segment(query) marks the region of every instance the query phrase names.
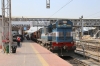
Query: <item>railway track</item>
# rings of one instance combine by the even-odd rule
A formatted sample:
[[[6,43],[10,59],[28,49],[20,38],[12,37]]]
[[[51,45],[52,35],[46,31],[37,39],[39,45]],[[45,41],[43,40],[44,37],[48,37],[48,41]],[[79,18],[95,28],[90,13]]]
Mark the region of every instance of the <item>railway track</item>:
[[[75,54],[72,56],[60,57],[70,63],[74,66],[100,66],[100,63],[95,61],[95,60],[87,58],[79,54]]]
[[[100,41],[98,40],[99,41],[95,40],[81,40],[76,42],[76,47],[77,47],[75,51],[77,53],[78,51],[78,54],[85,55],[85,56],[93,59],[100,62]]]
[[[80,60],[70,56],[66,56],[68,57],[62,57],[62,59],[63,59],[70,63],[74,66],[89,66],[89,65],[81,61]]]
[[[84,44],[80,45],[81,44],[77,44],[76,47],[78,48],[82,48],[84,45],[84,49],[87,50],[95,52],[100,52],[100,47],[98,45],[96,46]]]
[[[96,40],[79,40],[77,41],[76,39],[76,47],[79,48],[83,48],[83,49],[95,52],[100,52],[100,41],[95,39]]]
[[[86,66],[100,66],[100,62],[98,58],[98,56],[91,55],[87,55],[85,52],[85,57],[83,52],[83,54],[81,53],[74,53],[76,54],[72,57],[76,58],[81,61],[87,64]]]

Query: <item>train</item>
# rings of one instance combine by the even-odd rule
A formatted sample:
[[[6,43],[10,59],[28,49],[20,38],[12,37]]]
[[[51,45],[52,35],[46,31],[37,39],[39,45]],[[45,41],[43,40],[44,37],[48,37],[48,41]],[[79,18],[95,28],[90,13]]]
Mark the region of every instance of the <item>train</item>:
[[[76,47],[73,37],[73,23],[69,20],[58,20],[53,23],[49,23],[51,24],[46,27],[41,28],[35,32],[34,31],[31,35],[31,39],[36,42],[40,44],[48,49],[54,53],[55,53],[60,56],[69,56],[73,54],[75,49],[76,49]]]

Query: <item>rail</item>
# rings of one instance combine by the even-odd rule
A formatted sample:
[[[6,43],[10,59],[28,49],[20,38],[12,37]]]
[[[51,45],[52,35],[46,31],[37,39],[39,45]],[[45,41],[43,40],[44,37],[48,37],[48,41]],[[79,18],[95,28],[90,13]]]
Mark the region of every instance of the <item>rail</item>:
[[[91,40],[93,39],[89,40],[76,40],[76,44],[77,50],[83,51],[84,58],[86,56],[87,56],[95,59],[99,61],[100,63],[100,40],[99,42],[100,39],[96,40],[98,39]]]

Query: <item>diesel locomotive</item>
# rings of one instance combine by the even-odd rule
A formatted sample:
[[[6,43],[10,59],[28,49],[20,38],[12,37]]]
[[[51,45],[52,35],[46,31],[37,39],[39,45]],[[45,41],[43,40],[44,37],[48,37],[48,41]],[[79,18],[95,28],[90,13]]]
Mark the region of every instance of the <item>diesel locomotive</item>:
[[[58,20],[54,23],[50,23],[52,24],[48,25],[48,27],[46,27],[42,28],[35,32],[31,34],[31,39],[34,40],[43,46],[44,46],[53,52],[60,56],[68,56],[74,53],[74,51],[76,48],[75,43],[73,39],[73,32],[72,31],[73,27],[73,23],[69,20]]]

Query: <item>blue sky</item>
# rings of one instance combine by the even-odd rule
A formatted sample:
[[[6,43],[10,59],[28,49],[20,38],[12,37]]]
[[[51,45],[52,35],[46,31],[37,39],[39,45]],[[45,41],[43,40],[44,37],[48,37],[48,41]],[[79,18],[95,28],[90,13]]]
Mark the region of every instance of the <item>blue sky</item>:
[[[69,4],[67,5],[62,9],[54,15],[53,15],[53,14],[63,6],[71,0],[50,0],[50,9],[47,9],[46,6],[46,0],[12,0],[12,16],[17,17],[22,17],[20,16],[27,17],[36,17],[37,19],[37,17],[41,18],[39,17],[43,18],[44,17],[49,18],[52,14],[53,16],[51,18],[79,18],[82,14],[84,18],[100,18],[100,0],[74,0]],[[0,6],[1,8],[1,4],[0,2]],[[0,13],[1,15],[1,11],[0,9]],[[95,14],[96,13],[98,14]]]

